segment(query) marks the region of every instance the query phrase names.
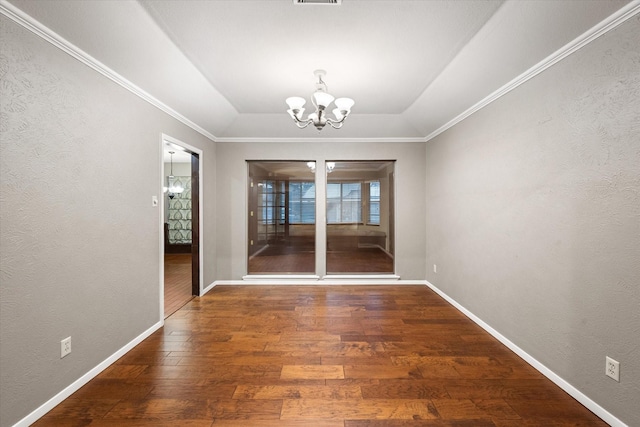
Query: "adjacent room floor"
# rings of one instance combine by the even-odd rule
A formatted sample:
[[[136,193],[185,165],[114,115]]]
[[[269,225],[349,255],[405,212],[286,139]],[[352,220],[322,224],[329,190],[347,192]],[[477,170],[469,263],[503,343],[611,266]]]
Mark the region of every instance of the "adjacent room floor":
[[[165,254],[164,259],[164,311],[165,319],[192,299],[192,273],[191,254]]]
[[[313,247],[301,247],[282,245],[270,245],[267,249],[249,258],[249,264],[248,271],[252,274],[298,273],[309,274],[315,274],[315,252]],[[327,269],[328,274],[346,274],[369,273],[392,274],[394,270],[393,258],[388,253],[377,247],[366,247],[349,250],[329,250],[326,255]]]
[[[605,423],[425,286],[217,286],[204,297],[196,298],[168,318],[165,325],[37,422],[34,426],[241,426],[348,427],[381,426],[517,427],[528,426],[606,426]]]

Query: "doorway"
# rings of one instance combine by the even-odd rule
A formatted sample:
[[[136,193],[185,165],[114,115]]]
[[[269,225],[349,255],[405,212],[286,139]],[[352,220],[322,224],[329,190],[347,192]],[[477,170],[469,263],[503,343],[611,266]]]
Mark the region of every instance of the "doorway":
[[[168,317],[191,300],[195,296],[199,296],[201,287],[200,276],[200,154],[187,145],[164,136],[162,145],[163,159],[163,249],[162,254],[163,300],[162,309],[164,318]]]

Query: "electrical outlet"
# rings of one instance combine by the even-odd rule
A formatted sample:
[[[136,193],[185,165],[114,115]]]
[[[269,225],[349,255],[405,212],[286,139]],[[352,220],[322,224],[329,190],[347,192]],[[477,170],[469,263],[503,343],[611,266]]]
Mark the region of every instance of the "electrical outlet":
[[[606,359],[606,368],[605,372],[607,376],[613,379],[618,382],[620,381],[619,377],[620,373],[620,363],[617,361],[607,356]]]
[[[437,273],[437,266],[435,263],[433,266],[433,272],[436,273]]]
[[[61,356],[59,357],[63,358],[69,354],[71,353],[71,337],[68,337],[60,341],[61,347]]]

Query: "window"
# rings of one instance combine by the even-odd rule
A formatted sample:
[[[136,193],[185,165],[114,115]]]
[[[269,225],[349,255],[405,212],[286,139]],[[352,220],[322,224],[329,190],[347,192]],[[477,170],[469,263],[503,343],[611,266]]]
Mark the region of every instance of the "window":
[[[282,183],[275,181],[265,180],[258,183],[260,194],[258,204],[258,220],[263,224],[270,224],[283,223],[285,219],[284,211],[285,195],[282,188]]]
[[[275,181],[263,181],[258,184],[260,191],[258,206],[258,220],[263,224],[273,224],[275,215],[274,211],[275,201],[274,189],[275,185]]]
[[[293,182],[289,182],[289,222],[292,224],[315,224],[315,182]]]
[[[380,181],[369,181],[369,213],[368,224],[375,225],[380,225]]]
[[[380,225],[380,181],[327,183],[327,220],[329,224],[352,223],[363,223],[363,210],[362,189],[364,188],[365,214],[368,225]]]
[[[329,224],[350,223],[358,223],[362,222],[361,196],[361,182],[341,182],[339,183],[327,183],[327,221]]]

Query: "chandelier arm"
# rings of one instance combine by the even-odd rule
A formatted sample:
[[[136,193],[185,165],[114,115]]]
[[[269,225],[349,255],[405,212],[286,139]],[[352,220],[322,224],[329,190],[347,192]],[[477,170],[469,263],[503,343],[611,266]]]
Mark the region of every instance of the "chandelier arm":
[[[304,120],[300,120],[295,117],[294,116],[294,121],[297,127],[301,129],[305,128],[311,124],[314,122],[310,119]]]
[[[296,124],[298,128],[303,129],[309,126],[312,122],[310,119],[309,121],[303,122],[297,122]],[[303,123],[305,124],[300,124]]]
[[[340,120],[336,120],[329,118],[326,119],[326,122],[332,127],[336,129],[340,129],[342,127],[345,120],[347,116],[345,115]]]

